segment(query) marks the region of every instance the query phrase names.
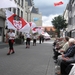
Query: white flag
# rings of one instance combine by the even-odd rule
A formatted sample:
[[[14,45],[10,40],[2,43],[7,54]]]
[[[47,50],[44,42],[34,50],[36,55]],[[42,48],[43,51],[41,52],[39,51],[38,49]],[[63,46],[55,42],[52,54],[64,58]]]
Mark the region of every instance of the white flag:
[[[14,0],[3,0],[1,1],[0,2],[0,8],[8,8],[12,7],[16,8],[17,6],[17,5]]]
[[[6,16],[8,29],[12,29],[17,30],[23,32],[30,32],[30,26],[28,22],[22,18],[13,13],[8,10],[6,10]],[[18,20],[17,21],[17,19],[18,19]]]
[[[37,25],[33,22],[29,22],[31,29],[35,28],[36,26]]]

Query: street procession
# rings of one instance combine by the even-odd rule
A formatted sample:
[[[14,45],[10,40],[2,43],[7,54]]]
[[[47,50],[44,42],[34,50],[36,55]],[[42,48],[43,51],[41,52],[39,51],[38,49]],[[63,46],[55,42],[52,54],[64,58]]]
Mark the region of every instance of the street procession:
[[[2,0],[0,3],[0,75],[75,75],[75,20],[75,0],[45,0],[47,1],[43,0]]]

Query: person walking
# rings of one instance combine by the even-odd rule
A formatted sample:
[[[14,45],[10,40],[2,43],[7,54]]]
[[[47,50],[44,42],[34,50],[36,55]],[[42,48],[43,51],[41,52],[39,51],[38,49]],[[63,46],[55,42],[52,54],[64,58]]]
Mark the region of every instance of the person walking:
[[[42,42],[43,44],[44,41],[44,36],[43,35],[41,36]]]
[[[36,40],[37,38],[35,34],[34,33],[32,37],[33,39],[33,46],[36,46]]]
[[[26,33],[26,48],[30,48],[30,39],[31,41],[30,34],[29,33]]]
[[[7,55],[14,54],[15,52],[13,46],[14,41],[15,37],[15,34],[12,29],[10,29],[7,35],[8,37],[9,49],[9,53],[8,51]]]
[[[41,44],[42,40],[42,35],[40,35],[39,38],[39,44]]]

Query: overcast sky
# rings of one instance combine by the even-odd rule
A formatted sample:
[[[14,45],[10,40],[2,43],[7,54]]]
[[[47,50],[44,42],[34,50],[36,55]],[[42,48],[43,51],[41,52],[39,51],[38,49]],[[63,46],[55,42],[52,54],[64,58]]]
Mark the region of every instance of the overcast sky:
[[[62,15],[65,9],[67,4],[69,1],[70,0],[34,0],[34,3],[35,7],[39,8],[39,10],[42,14],[43,27],[44,26],[51,26],[52,25],[51,22],[54,17],[60,15]],[[61,1],[65,4],[57,6],[55,8],[54,3],[56,2],[57,2]]]

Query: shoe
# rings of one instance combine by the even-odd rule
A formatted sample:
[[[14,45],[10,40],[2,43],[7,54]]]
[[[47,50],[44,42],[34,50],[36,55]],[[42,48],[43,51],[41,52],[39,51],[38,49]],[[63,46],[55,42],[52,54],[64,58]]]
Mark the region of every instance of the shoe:
[[[7,53],[7,55],[10,55],[10,53]]]
[[[54,63],[57,63],[57,60],[54,60]]]
[[[60,71],[55,73],[58,75],[61,75]]]
[[[10,54],[14,54],[15,52],[14,51]]]
[[[54,60],[58,60],[57,59],[54,55],[53,58]]]
[[[27,46],[26,48],[28,48]]]

